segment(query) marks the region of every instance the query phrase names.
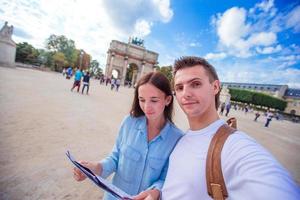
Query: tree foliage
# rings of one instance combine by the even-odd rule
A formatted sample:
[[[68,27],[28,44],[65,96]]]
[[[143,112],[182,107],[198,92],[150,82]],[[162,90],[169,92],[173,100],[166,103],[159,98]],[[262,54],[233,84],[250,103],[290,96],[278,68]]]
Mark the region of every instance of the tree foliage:
[[[56,71],[62,71],[63,67],[65,66],[67,61],[66,62],[65,55],[61,52],[55,52],[53,56],[54,64],[55,62],[54,69]]]
[[[73,40],[69,39],[63,35],[59,36],[52,34],[47,38],[46,43],[46,49],[36,49],[30,44],[26,42],[17,44],[16,55],[16,61],[19,62],[31,64],[36,65],[43,65],[52,69],[56,71],[61,71],[65,67],[70,66],[77,67],[81,67],[84,69],[89,69],[90,65],[91,56],[82,49],[80,50],[76,49],[75,43]],[[98,69],[96,74],[102,73],[102,69]],[[93,62],[97,62],[96,60]]]
[[[76,50],[75,43],[73,40],[67,39],[64,35],[58,36],[53,34],[47,39],[46,44],[46,46],[48,50],[56,52],[60,52],[64,54],[65,60],[66,65],[75,65],[78,58],[78,53]]]
[[[99,64],[97,60],[92,60],[90,64],[90,66],[89,70],[91,74],[91,76],[100,77],[103,73],[102,67],[101,69],[99,66]]]
[[[160,67],[155,67],[158,69],[156,70],[162,73],[167,77],[170,82],[174,81],[173,80],[173,72],[172,74],[173,69],[172,66],[164,66]]]
[[[287,106],[287,102],[281,99],[276,98],[267,94],[257,92],[246,90],[244,90],[229,88],[229,91],[231,95],[231,100],[240,102],[263,106],[276,109],[283,111],[286,107]]]
[[[38,64],[38,59],[39,53],[37,49],[36,49],[31,45],[26,42],[22,42],[24,43],[18,43],[16,49],[16,61],[19,62],[31,64],[36,65]]]

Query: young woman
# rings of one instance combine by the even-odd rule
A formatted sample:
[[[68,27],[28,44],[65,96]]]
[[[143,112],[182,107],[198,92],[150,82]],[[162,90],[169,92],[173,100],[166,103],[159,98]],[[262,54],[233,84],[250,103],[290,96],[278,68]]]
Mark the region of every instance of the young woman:
[[[172,123],[173,103],[173,97],[169,81],[163,74],[156,72],[151,72],[142,77],[138,82],[135,91],[132,107],[129,116],[125,117],[120,128],[118,137],[111,153],[108,157],[99,162],[92,162],[82,161],[81,163],[92,170],[95,173],[105,178],[115,172],[112,183],[126,192],[131,195],[137,195],[134,199],[142,199],[149,198],[158,199],[167,172],[169,155],[183,133]],[[77,181],[81,181],[86,178],[78,169],[74,168],[74,177]],[[104,199],[114,200],[114,197],[106,193]]]

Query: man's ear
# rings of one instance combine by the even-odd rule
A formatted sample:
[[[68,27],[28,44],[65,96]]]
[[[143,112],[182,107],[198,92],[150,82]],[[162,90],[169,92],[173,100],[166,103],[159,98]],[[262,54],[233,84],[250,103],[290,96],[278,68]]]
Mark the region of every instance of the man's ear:
[[[220,81],[219,80],[215,80],[213,83],[214,94],[216,95],[220,90]]]

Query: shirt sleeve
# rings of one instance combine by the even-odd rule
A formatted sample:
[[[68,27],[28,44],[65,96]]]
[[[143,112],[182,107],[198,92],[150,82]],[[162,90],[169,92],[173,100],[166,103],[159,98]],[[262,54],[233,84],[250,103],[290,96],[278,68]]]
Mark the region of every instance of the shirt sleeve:
[[[109,156],[108,156],[104,159],[100,161],[100,163],[102,166],[102,172],[101,177],[106,178],[114,172],[116,171],[118,165],[120,150],[121,143],[122,141],[124,131],[125,133],[125,128],[126,122],[129,117],[127,117],[122,123],[122,124],[119,130],[119,133],[113,148],[112,151]]]
[[[280,163],[266,150],[254,140],[243,133],[239,132],[230,136],[226,142],[222,154],[222,163],[223,161],[222,170],[223,171],[227,189],[232,199],[242,199],[246,200],[255,199],[286,199],[293,200],[300,199],[300,190],[286,169],[280,165]]]

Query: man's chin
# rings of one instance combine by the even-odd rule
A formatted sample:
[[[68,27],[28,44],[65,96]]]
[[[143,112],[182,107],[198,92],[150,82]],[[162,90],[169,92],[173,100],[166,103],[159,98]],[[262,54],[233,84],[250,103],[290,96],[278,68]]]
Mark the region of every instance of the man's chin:
[[[193,118],[201,116],[200,115],[200,113],[198,112],[193,111],[189,110],[185,110],[187,111],[184,111],[186,115],[188,118]]]

